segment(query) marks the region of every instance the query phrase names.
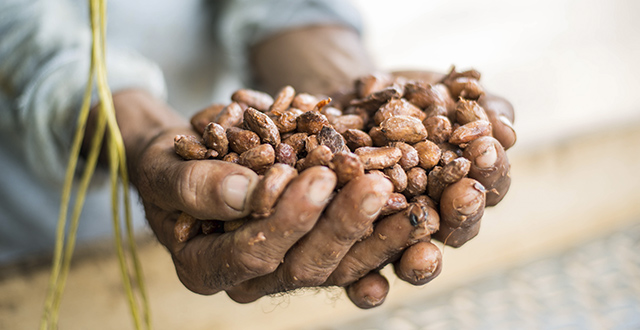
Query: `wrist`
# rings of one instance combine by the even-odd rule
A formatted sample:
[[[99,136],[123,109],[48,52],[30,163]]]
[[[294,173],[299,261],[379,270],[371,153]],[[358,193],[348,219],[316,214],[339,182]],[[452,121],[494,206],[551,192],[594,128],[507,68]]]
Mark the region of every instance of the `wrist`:
[[[173,131],[177,134],[193,134],[188,122],[180,116],[165,103],[143,90],[137,89],[129,89],[113,93],[113,99],[117,123],[122,136],[126,154],[128,168],[132,183],[136,183],[136,168],[142,154],[149,145],[153,141]],[[91,112],[85,135],[85,148],[95,128],[94,121],[98,110],[96,106]],[[172,147],[173,140],[171,139],[167,147]],[[108,157],[101,157],[101,162],[105,161]],[[102,155],[106,152],[103,146]]]
[[[257,81],[264,90],[273,94],[282,87],[286,85],[291,85],[299,91],[304,92],[329,95],[342,89],[352,87],[353,81],[357,78],[370,73],[374,70],[374,66],[367,54],[357,32],[350,28],[336,25],[321,25],[289,30],[269,38],[251,48],[252,67]]]

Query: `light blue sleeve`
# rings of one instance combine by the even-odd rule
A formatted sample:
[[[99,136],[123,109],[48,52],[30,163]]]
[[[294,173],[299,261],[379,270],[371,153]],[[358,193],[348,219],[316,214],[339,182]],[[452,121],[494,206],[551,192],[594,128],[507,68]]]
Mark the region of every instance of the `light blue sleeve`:
[[[216,37],[229,57],[234,68],[239,71],[249,67],[247,55],[250,47],[269,37],[288,29],[307,26],[333,24],[347,26],[360,33],[362,28],[361,18],[358,12],[348,1],[340,0],[224,0],[220,1],[214,1]]]
[[[16,145],[26,154],[27,165],[39,178],[53,184],[59,184],[63,180],[77,118],[88,77],[91,40],[86,1],[58,0],[1,0],[0,5],[0,129],[12,132],[10,140],[0,141],[0,147],[7,144]],[[109,84],[113,92],[125,88],[143,88],[163,99],[166,94],[164,79],[160,70],[154,63],[131,51],[107,48],[107,63]]]

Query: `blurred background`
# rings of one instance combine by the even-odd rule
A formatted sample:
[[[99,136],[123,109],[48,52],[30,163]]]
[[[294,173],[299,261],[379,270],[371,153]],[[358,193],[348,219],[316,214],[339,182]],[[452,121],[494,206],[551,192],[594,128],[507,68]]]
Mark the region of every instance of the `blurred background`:
[[[384,270],[391,282],[390,294],[382,307],[365,311],[354,308],[340,289],[299,292],[280,297],[264,298],[248,306],[233,303],[224,294],[208,297],[191,294],[178,281],[168,254],[150,238],[140,247],[156,328],[161,329],[574,329],[640,329],[640,101],[640,21],[640,2],[632,0],[559,0],[511,1],[501,0],[409,1],[353,0],[365,22],[364,39],[380,70],[423,69],[445,72],[454,64],[460,69],[475,68],[483,74],[481,81],[487,89],[510,99],[516,110],[517,144],[507,152],[512,164],[512,184],[509,194],[498,206],[486,211],[480,235],[459,249],[445,248],[442,275],[419,289],[397,281],[388,269]],[[61,327],[67,329],[108,329],[132,327],[114,255],[98,252],[75,261],[61,308]],[[49,265],[9,270],[0,278],[0,329],[35,328],[41,311]],[[188,95],[171,95],[174,104],[197,110],[200,106]],[[182,73],[184,68],[167,65],[172,59],[159,59],[169,79]],[[131,4],[131,17],[162,9]],[[199,7],[186,5],[173,15],[188,14]]]

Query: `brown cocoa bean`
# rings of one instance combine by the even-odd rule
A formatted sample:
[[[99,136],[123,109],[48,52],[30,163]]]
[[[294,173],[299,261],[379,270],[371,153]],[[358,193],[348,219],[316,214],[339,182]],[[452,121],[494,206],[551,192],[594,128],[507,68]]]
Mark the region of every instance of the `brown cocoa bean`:
[[[321,99],[311,94],[305,93],[298,93],[294,98],[291,105],[293,107],[299,109],[304,112],[312,111],[316,105]]]
[[[410,145],[406,143],[402,142],[391,142],[389,146],[398,148],[402,151],[402,156],[398,163],[402,168],[406,171],[418,165],[419,163],[419,159],[417,150]]]
[[[360,130],[364,129],[364,122],[361,116],[351,114],[346,114],[348,115],[343,115],[330,118],[329,119],[330,124],[334,127],[335,130],[341,134],[345,134],[346,131],[350,129]]]
[[[246,151],[239,156],[238,164],[247,167],[251,169],[257,173],[262,173],[270,166],[274,164],[275,158],[275,152],[273,148],[270,144],[262,144],[258,146]]]
[[[236,102],[232,102],[232,103],[223,108],[218,115],[215,122],[219,124],[226,129],[233,127],[239,126],[242,122],[243,118],[243,110],[241,106]]]
[[[409,143],[416,143],[427,139],[427,130],[420,120],[414,117],[408,116],[395,116],[397,117],[392,117],[384,121],[380,124],[380,129],[386,139],[393,142],[397,141]]]
[[[318,142],[320,145],[324,145],[328,147],[334,154],[342,151],[346,149],[346,144],[344,139],[340,133],[339,133],[333,128],[329,126],[323,126],[319,133],[317,135]]]
[[[491,124],[489,121],[480,120],[468,123],[459,127],[453,131],[449,140],[450,143],[461,146],[466,144],[478,138],[483,136],[487,136],[491,135]]]
[[[234,163],[238,163],[239,159],[239,155],[237,153],[233,152],[230,152],[221,159],[224,161]]]
[[[304,149],[305,151],[305,143],[308,136],[308,134],[306,133],[295,133],[283,140],[282,142],[287,144],[293,147],[293,149],[298,156]]]
[[[203,134],[205,126],[211,122],[215,122],[216,119],[219,113],[224,109],[225,105],[221,104],[214,104],[200,111],[192,116],[190,122],[194,130],[199,134]]]
[[[476,101],[470,100],[460,99],[456,104],[456,120],[459,124],[463,125],[474,121],[481,120],[488,121],[489,119],[486,112]]]
[[[286,143],[281,143],[275,147],[275,159],[276,163],[286,164],[294,167],[298,159],[297,154],[292,146]]]
[[[464,177],[468,174],[471,166],[471,162],[467,159],[463,157],[459,157],[449,162],[443,166],[440,172],[440,177],[445,184],[451,184],[458,181]]]
[[[428,134],[428,140],[429,140],[437,144],[449,141],[452,131],[452,127],[451,123],[447,117],[443,116],[433,116],[425,119],[423,122]]]
[[[362,147],[355,150],[354,153],[359,156],[364,166],[365,170],[376,169],[382,169],[396,165],[402,156],[402,152],[398,148],[392,147]]]
[[[267,143],[273,146],[277,146],[280,142],[280,134],[278,128],[268,115],[257,110],[249,106],[244,113],[244,122],[247,127],[258,135],[261,139],[263,143]]]
[[[325,116],[318,112],[314,111],[309,111],[304,113],[297,117],[297,128],[298,132],[302,132],[310,134],[315,134],[319,133],[323,126],[327,126],[331,124]]]
[[[226,129],[226,133],[229,144],[229,148],[233,151],[240,155],[245,152],[260,145],[260,137],[255,133],[251,131],[242,129],[237,127],[231,127]]]
[[[393,117],[400,116],[409,116],[417,118],[421,121],[426,118],[426,114],[419,108],[404,99],[392,99],[385,104],[381,106],[379,110],[374,114],[374,121],[376,125],[379,125],[386,120]]]
[[[344,132],[343,137],[345,138],[347,146],[349,147],[351,151],[355,151],[357,148],[364,147],[372,147],[372,140],[370,136],[366,133],[360,130],[354,129],[349,129]]]
[[[285,86],[277,94],[275,99],[269,108],[269,112],[276,114],[280,114],[289,108],[295,96],[295,89],[291,86]]]
[[[420,142],[413,145],[417,152],[419,161],[419,166],[426,170],[430,169],[437,165],[440,159],[441,155],[441,151],[439,147],[434,143],[428,140],[426,141]]]
[[[381,209],[379,216],[385,216],[399,212],[406,209],[409,205],[407,201],[405,196],[399,193],[391,193],[388,199],[385,203]]]
[[[258,182],[250,197],[252,214],[255,218],[260,218],[269,216],[273,213],[273,209],[278,199],[282,194],[287,186],[297,175],[297,171],[291,166],[284,164],[274,164],[265,172],[264,177],[260,180]]]
[[[423,194],[425,192],[427,185],[427,175],[425,170],[420,167],[415,167],[406,172],[407,176],[407,187],[404,191],[405,195],[412,197]]]
[[[405,172],[399,164],[396,164],[391,167],[384,169],[384,172],[392,183],[394,187],[394,191],[399,193],[405,190],[407,186],[407,176]]]
[[[203,140],[206,147],[214,150],[218,153],[218,157],[224,157],[228,152],[229,144],[225,130],[222,126],[216,123],[212,122],[205,127],[203,134]]]
[[[268,94],[263,92],[258,91],[249,89],[240,89],[233,93],[231,99],[235,102],[241,103],[264,112],[268,111],[274,101],[272,97]]]
[[[335,153],[331,161],[330,168],[336,173],[337,179],[337,183],[338,187],[344,186],[348,182],[356,177],[364,174],[364,166],[358,156],[352,153],[346,152]]]
[[[214,150],[208,149],[203,145],[197,137],[188,135],[176,135],[174,138],[174,146],[175,152],[185,160],[197,160],[209,158],[218,156]]]

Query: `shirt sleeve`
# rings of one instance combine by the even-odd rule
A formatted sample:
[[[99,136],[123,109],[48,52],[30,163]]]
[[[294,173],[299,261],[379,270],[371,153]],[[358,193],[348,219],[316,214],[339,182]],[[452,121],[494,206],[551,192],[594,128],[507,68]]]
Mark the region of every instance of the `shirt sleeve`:
[[[53,183],[59,183],[63,180],[78,116],[89,74],[91,41],[86,1],[4,0],[0,2],[0,129],[13,131],[10,141],[0,141],[0,146],[8,144],[21,149],[29,166],[38,177]],[[166,89],[161,71],[154,63],[131,51],[107,47],[106,58],[109,84],[112,91],[128,88],[143,88],[159,98],[166,98]]]
[[[227,55],[234,69],[247,75],[249,66],[247,54],[248,55],[250,47],[271,36],[288,29],[317,25],[335,24],[349,27],[360,33],[362,29],[361,17],[358,12],[348,1],[340,0],[222,0],[213,5],[215,14],[215,34],[218,41]]]

